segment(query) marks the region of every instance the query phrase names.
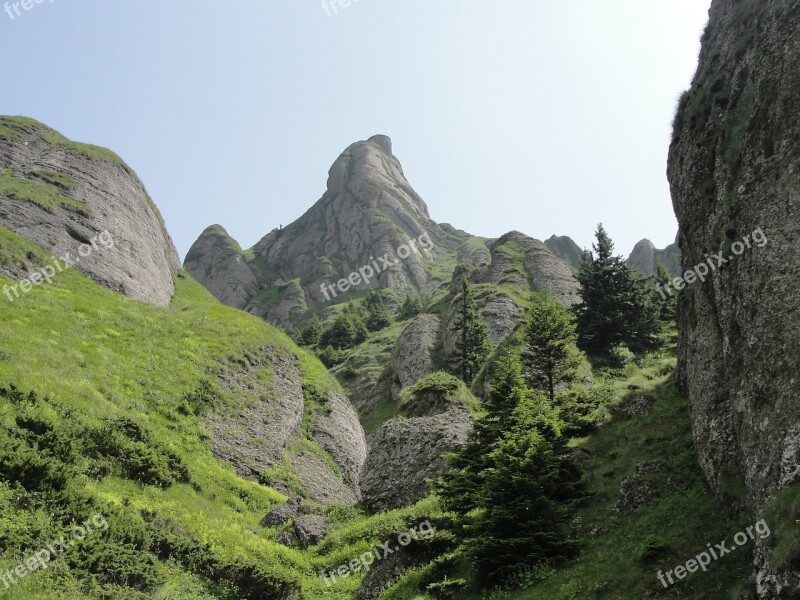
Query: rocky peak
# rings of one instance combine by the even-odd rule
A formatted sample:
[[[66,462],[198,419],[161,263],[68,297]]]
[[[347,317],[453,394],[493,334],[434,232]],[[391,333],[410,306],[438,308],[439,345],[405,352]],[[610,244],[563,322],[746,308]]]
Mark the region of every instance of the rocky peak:
[[[583,252],[576,242],[567,236],[558,236],[554,235],[544,242],[545,246],[556,256],[561,259],[575,269],[580,268]]]
[[[71,256],[75,267],[99,283],[132,298],[161,306],[168,305],[174,292],[173,277],[180,267],[180,261],[160,214],[136,174],[115,154],[104,148],[74,142],[36,120],[20,117],[0,117],[0,225],[62,257]]]
[[[258,292],[258,282],[255,274],[247,264],[240,246],[221,225],[214,225],[207,228],[192,246],[185,259],[185,268],[204,286],[223,303],[238,308],[245,308],[249,301]]]
[[[674,276],[679,276],[681,272],[680,265],[680,251],[676,243],[672,244],[661,250],[657,249],[653,243],[647,239],[643,239],[637,243],[626,261],[630,267],[645,277],[650,277],[656,274],[657,270],[657,266],[659,262]]]
[[[405,177],[401,164],[392,153],[392,142],[386,135],[376,135],[367,140],[353,143],[336,159],[329,171],[326,192],[306,213],[287,227],[275,229],[258,242],[247,259],[232,239],[213,228],[202,235],[187,258],[186,269],[199,280],[221,301],[242,308],[292,331],[316,305],[337,302],[344,293],[337,283],[364,269],[364,275],[346,289],[392,288],[402,295],[409,292],[427,293],[443,282],[435,274],[431,263],[441,254],[453,251],[472,236],[448,226],[442,226],[431,220],[427,206]]]

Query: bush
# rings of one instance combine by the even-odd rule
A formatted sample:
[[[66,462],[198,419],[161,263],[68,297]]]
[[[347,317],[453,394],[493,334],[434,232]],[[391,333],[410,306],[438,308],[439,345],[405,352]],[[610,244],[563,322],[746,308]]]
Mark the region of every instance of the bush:
[[[634,353],[623,344],[618,344],[611,348],[609,355],[609,361],[612,367],[617,368],[622,368],[633,361],[635,357]]]
[[[435,598],[439,600],[457,600],[463,597],[463,593],[466,588],[466,580],[462,578],[450,580],[446,579],[442,582],[432,583],[427,586],[426,590]]]
[[[642,561],[649,561],[661,555],[666,548],[666,545],[661,542],[654,534],[649,534],[639,546],[639,556]]]

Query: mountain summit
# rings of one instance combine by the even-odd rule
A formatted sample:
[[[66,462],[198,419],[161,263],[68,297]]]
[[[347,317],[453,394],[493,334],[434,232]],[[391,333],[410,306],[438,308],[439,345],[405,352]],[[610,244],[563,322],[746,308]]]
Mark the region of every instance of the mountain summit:
[[[222,301],[291,329],[308,310],[331,301],[345,291],[361,291],[372,288],[393,289],[399,302],[407,293],[427,293],[447,281],[448,274],[434,263],[441,254],[454,251],[474,236],[432,220],[425,202],[414,190],[404,175],[401,164],[393,154],[391,138],[377,134],[367,140],[353,143],[337,159],[329,170],[326,192],[307,212],[288,227],[273,230],[246,253],[220,226],[212,226],[204,232],[187,255],[185,268]]]

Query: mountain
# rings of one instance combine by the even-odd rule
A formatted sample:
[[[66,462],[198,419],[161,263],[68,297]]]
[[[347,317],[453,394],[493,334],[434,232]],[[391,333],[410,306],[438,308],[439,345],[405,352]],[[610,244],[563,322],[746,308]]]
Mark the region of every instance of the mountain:
[[[652,242],[646,238],[637,243],[629,256],[627,260],[628,265],[645,277],[650,277],[656,274],[657,270],[657,266],[659,262],[664,265],[668,272],[675,277],[679,277],[682,273],[680,265],[680,250],[678,246],[677,241],[662,250],[656,249]]]
[[[72,142],[54,130],[32,119],[0,116],[0,225],[46,248],[53,256],[45,261],[58,270],[68,262],[106,287],[119,291],[132,298],[167,307],[174,291],[173,277],[181,266],[179,258],[159,213],[138,177],[118,156],[105,148]]]
[[[683,269],[699,274],[682,290],[679,305],[679,381],[690,401],[696,444],[701,465],[715,493],[732,509],[742,509],[750,522],[764,518],[776,537],[756,540],[757,591],[760,598],[796,598],[800,584],[797,524],[800,518],[800,414],[797,408],[797,377],[800,372],[800,213],[800,122],[796,109],[800,100],[800,4],[792,1],[744,2],[736,0],[713,0],[710,11],[710,22],[703,36],[699,66],[690,89],[680,98],[669,155],[668,175],[678,222]]]
[[[559,236],[553,235],[544,242],[547,248],[555,255],[575,269],[580,268],[583,251],[569,236]]]
[[[308,312],[329,305],[352,288],[358,291],[374,288],[391,290],[397,303],[408,293],[428,293],[449,280],[439,263],[448,255],[453,255],[473,237],[446,224],[438,224],[430,218],[428,208],[406,179],[400,163],[392,153],[392,141],[382,134],[357,143],[348,147],[333,164],[329,172],[326,193],[307,212],[289,226],[273,230],[245,254],[219,225],[208,228],[192,247],[185,262],[185,268],[223,302],[241,308],[291,330],[304,321]]]

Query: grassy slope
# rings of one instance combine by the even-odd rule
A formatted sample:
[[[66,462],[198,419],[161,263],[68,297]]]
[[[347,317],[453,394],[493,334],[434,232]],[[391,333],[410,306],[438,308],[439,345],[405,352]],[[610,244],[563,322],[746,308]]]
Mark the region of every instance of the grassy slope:
[[[580,557],[558,569],[538,584],[534,581],[525,589],[488,592],[473,587],[460,598],[475,599],[491,597],[497,600],[564,600],[589,598],[623,600],[647,598],[722,599],[734,597],[750,578],[751,548],[742,548],[713,563],[707,573],[697,572],[665,592],[656,578],[657,570],[667,571],[695,556],[709,544],[731,539],[747,523],[726,514],[714,500],[698,467],[693,449],[687,403],[675,389],[671,373],[675,359],[656,354],[610,379],[616,393],[617,403],[623,406],[632,398],[644,393],[659,400],[651,415],[627,419],[618,413],[592,435],[573,444],[589,452],[582,463],[593,498],[579,511],[582,548]],[[619,495],[620,483],[640,462],[662,461],[667,470],[654,478],[666,487],[664,493],[648,505],[630,514],[622,515],[614,511]],[[388,600],[420,600],[433,597],[422,591],[430,580],[429,569],[423,568],[409,574],[384,597]],[[450,576],[471,580],[469,566],[462,563]],[[643,557],[647,541],[653,548],[653,557]],[[594,537],[588,534],[596,527],[602,532]],[[640,390],[630,391],[629,385],[639,386]]]
[[[343,534],[334,526],[331,543],[338,549],[327,556],[290,549],[271,541],[276,533],[257,524],[267,510],[285,498],[271,489],[239,478],[229,467],[213,459],[206,434],[197,417],[179,409],[186,397],[223,364],[237,361],[260,346],[268,345],[298,356],[304,381],[324,390],[339,386],[318,361],[298,349],[284,334],[256,318],[221,305],[193,280],[178,278],[176,296],[170,309],[160,309],[125,298],[101,288],[76,271],[66,271],[53,285],[34,288],[29,294],[12,303],[0,296],[0,385],[14,384],[24,391],[35,391],[44,400],[36,409],[66,431],[102,426],[109,418],[124,415],[146,430],[151,444],[174,453],[187,468],[190,481],[162,487],[144,485],[115,473],[102,478],[84,472],[69,483],[117,516],[117,524],[108,519],[113,530],[123,518],[141,523],[141,515],[149,511],[183,532],[184,538],[206,545],[223,564],[257,563],[278,579],[298,581],[304,597],[350,598],[359,578],[349,578],[331,594],[315,573],[363,553],[369,544],[387,540],[391,529],[416,515],[414,508],[378,517],[366,517],[354,510],[345,511],[349,534]],[[31,532],[64,533],[50,522],[47,509],[25,509],[25,494],[0,483],[0,572],[16,566],[25,550],[38,550],[42,543]],[[160,558],[156,561],[159,580],[157,598],[241,597],[233,591],[210,582],[182,564]],[[59,567],[29,576],[11,590],[0,589],[0,598],[84,598],[87,586],[61,562]],[[39,256],[42,263],[48,259],[42,250],[0,227],[3,255],[16,261],[25,256]],[[12,437],[20,408],[0,398],[0,427]],[[92,552],[92,542],[89,538],[80,547]],[[117,591],[115,598],[138,596]],[[0,287],[12,282],[0,275]]]

